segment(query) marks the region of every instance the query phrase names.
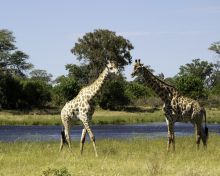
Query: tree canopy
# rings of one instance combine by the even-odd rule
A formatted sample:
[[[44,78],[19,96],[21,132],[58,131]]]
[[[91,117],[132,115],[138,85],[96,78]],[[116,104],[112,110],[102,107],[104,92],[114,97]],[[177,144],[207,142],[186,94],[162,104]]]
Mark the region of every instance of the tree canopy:
[[[211,45],[209,48],[211,50],[217,53],[218,54],[220,54],[220,42],[216,42],[212,44]]]
[[[18,50],[15,44],[15,38],[12,32],[8,30],[2,29],[4,30],[0,30],[0,107],[4,108],[15,109],[15,108],[28,109],[34,107],[44,107],[47,103],[51,101],[51,87],[44,79],[48,79],[51,75],[46,75],[46,71],[33,70],[31,73],[33,79],[29,79],[27,73],[33,68],[32,64],[28,62],[29,56],[22,51]]]
[[[180,66],[180,70],[178,74],[180,76],[191,76],[199,78],[203,82],[205,86],[211,86],[213,82],[212,81],[212,76],[214,68],[214,67],[213,63],[209,63],[208,61],[204,61],[200,59],[193,59],[191,63],[188,63],[184,65]]]
[[[187,76],[181,76],[177,78],[176,82],[176,86],[179,91],[184,95],[185,95],[194,99],[206,99],[208,95],[206,89],[204,88],[204,84],[202,80],[198,77],[191,75]]]
[[[15,37],[14,37],[12,32],[4,29],[2,30],[0,30],[0,69],[5,72],[7,72],[6,71],[18,76],[22,77],[26,76],[25,72],[33,67],[33,65],[27,61],[29,57],[28,55],[21,51],[17,50],[17,48],[15,45]]]
[[[120,36],[115,34],[117,33],[107,30],[102,29],[98,29],[93,32],[87,33],[81,38],[78,39],[78,41],[72,49],[71,51],[76,55],[78,60],[80,61],[84,61],[85,64],[88,65],[89,71],[89,77],[97,77],[97,76],[103,69],[108,60],[111,61],[115,62],[119,69],[123,70],[125,66],[131,63],[132,61],[132,57],[130,53],[130,52],[133,48],[133,46],[130,42],[130,41]]]
[[[65,66],[67,71],[68,71],[68,76],[74,78],[77,83],[83,86],[89,84],[90,80],[89,82],[89,78],[88,76],[90,71],[89,70],[89,66],[84,64],[82,65],[68,64]]]
[[[43,82],[50,83],[52,81],[52,77],[53,75],[49,73],[46,72],[48,71],[39,69],[35,69],[30,72],[30,76],[32,80],[45,81]]]

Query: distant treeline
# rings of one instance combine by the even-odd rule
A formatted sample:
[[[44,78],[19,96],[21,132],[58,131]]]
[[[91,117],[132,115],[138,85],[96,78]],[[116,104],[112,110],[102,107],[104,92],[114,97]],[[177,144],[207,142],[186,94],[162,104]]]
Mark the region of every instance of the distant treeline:
[[[15,42],[15,38],[11,31],[4,29],[0,31],[0,107],[3,109],[24,109],[57,107],[58,108],[64,105],[66,101],[70,100],[75,97],[81,88],[89,84],[95,80],[103,69],[108,59],[114,61],[120,69],[121,73],[119,76],[114,75],[110,75],[97,97],[95,98],[94,103],[104,109],[119,110],[123,109],[127,106],[151,106],[156,107],[161,105],[162,103],[154,92],[146,86],[141,77],[137,77],[134,81],[127,81],[122,72],[127,64],[131,64],[132,60],[130,52],[134,47],[129,41],[121,36],[117,36],[115,32],[100,29],[90,33],[86,33],[82,38],[80,38],[71,51],[76,55],[78,60],[82,62],[82,65],[68,64],[65,67],[68,72],[68,75],[62,75],[52,81],[52,75],[41,69],[35,69],[33,65],[28,61],[29,57],[26,53],[17,49]],[[168,83],[173,85],[185,95],[200,100],[213,107],[220,107],[220,62],[219,58],[220,50],[220,42],[215,42],[208,48],[216,53],[218,58],[215,63],[209,62],[205,60],[197,59],[193,59],[191,63],[180,66],[179,71],[173,78],[164,78],[163,72],[156,76]],[[154,72],[149,66],[145,66],[150,70]]]

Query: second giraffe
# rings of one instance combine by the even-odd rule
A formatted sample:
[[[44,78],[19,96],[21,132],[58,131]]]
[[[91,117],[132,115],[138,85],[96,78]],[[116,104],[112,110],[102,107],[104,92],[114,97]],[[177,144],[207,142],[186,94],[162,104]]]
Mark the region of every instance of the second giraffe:
[[[135,61],[134,70],[131,76],[134,76],[139,75],[143,77],[143,81],[159,96],[164,103],[163,109],[168,128],[168,141],[167,150],[171,149],[170,148],[171,143],[173,147],[173,150],[175,150],[175,142],[174,127],[174,123],[177,121],[189,121],[193,124],[195,128],[196,138],[197,147],[199,147],[200,142],[201,138],[204,145],[205,147],[207,144],[208,133],[208,129],[206,125],[206,112],[204,108],[205,107],[200,106],[198,102],[188,97],[182,96],[176,89],[176,88],[166,83],[160,79],[156,76],[155,76],[144,66],[145,65],[140,63],[140,59]],[[203,120],[203,116],[205,120],[205,130],[202,125]]]

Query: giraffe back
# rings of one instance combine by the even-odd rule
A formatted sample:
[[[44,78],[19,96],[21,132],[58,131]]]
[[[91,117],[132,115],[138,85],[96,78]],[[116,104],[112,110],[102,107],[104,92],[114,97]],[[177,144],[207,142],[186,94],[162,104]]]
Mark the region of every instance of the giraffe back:
[[[178,120],[181,121],[194,121],[199,119],[202,122],[203,115],[205,110],[204,107],[201,106],[198,101],[195,100],[188,97],[183,96],[178,94],[175,94],[172,99],[171,101],[171,105],[173,112],[177,117]],[[195,119],[196,118],[198,119]]]

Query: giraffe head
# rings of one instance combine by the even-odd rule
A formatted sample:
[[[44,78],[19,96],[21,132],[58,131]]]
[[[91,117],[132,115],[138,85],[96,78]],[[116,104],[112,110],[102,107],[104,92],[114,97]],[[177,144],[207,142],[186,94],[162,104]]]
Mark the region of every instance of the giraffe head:
[[[144,65],[145,64],[140,63],[140,59],[137,60],[136,58],[135,63],[133,69],[133,71],[131,75],[133,76],[131,77],[133,77],[139,74],[141,71]]]
[[[114,64],[116,63],[110,62],[108,61],[107,65],[105,66],[107,67],[109,72],[112,73],[116,74],[117,76],[119,73],[118,67]]]

